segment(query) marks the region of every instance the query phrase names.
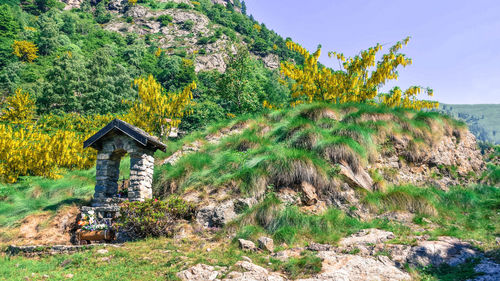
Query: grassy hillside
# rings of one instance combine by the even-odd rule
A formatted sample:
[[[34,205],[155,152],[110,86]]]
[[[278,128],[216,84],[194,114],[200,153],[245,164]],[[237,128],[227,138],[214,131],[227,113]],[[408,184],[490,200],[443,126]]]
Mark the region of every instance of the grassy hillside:
[[[468,105],[456,104],[458,105],[450,104],[441,104],[440,109],[447,114],[466,122],[470,129],[479,140],[496,144],[500,144],[500,104],[482,104]]]

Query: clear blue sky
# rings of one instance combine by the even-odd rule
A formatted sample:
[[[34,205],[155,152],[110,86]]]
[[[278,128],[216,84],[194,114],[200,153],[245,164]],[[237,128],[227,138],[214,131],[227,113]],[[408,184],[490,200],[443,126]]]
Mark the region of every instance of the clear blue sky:
[[[315,50],[318,44],[323,45],[321,63],[338,69],[338,61],[327,58],[327,51],[339,51],[350,57],[377,43],[385,44],[383,51],[388,49],[393,43],[408,36],[412,37],[410,43],[401,51],[413,59],[413,64],[399,71],[401,77],[394,83],[388,84],[384,89],[397,85],[403,88],[413,85],[427,86],[435,89],[435,99],[443,103],[466,104],[489,103],[500,103],[500,0],[433,0],[343,0],[246,0],[248,13],[253,15],[257,20],[284,37],[289,37],[311,51]]]

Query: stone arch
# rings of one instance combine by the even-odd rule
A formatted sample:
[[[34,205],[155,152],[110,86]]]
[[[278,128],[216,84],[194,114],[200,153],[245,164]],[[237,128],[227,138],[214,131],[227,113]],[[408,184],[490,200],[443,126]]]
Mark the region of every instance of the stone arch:
[[[118,191],[119,170],[122,157],[128,153],[130,156],[130,175],[128,191],[128,197],[130,201],[141,201],[152,197],[152,183],[154,167],[154,161],[153,152],[140,146],[136,141],[125,136],[120,136],[107,140],[103,141],[103,145],[97,156],[97,165],[96,169],[97,179],[94,198],[101,199],[115,197]]]

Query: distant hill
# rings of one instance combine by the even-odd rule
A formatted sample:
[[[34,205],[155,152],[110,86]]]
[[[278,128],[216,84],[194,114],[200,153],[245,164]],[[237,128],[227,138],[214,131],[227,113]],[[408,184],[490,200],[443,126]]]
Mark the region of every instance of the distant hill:
[[[478,140],[490,142],[491,143],[500,144],[500,104],[476,104],[472,105],[466,104],[441,104],[440,108],[442,112],[444,112],[449,115],[462,120],[466,122],[472,133],[476,136]]]

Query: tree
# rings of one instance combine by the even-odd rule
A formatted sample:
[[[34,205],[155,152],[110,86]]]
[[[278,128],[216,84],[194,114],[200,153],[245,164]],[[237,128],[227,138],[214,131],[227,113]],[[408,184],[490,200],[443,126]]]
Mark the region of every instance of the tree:
[[[378,90],[389,80],[398,79],[397,69],[400,65],[404,67],[412,63],[411,59],[397,52],[410,41],[408,37],[392,46],[387,54],[383,55],[381,60],[376,63],[376,55],[382,49],[382,45],[378,44],[376,46],[360,52],[360,54],[352,58],[345,58],[343,54],[330,51],[329,56],[338,58],[342,70],[334,71],[319,64],[318,60],[321,53],[321,46],[312,54],[298,44],[288,41],[287,47],[303,56],[305,62],[301,67],[289,62],[281,63],[281,73],[294,81],[292,85],[292,97],[296,99],[293,104],[316,101],[326,101],[334,103],[359,102],[373,102],[379,93]],[[380,101],[388,106],[408,107],[417,109],[424,108],[435,108],[438,103],[426,101],[416,102],[415,96],[423,91],[432,96],[432,90],[414,86],[402,93],[397,87],[387,95],[380,96]],[[376,68],[371,71],[372,66]]]
[[[40,16],[38,22],[40,26],[40,34],[38,42],[39,49],[41,54],[46,55],[50,54],[57,49],[60,45],[58,41],[59,30],[56,23],[53,18],[54,17],[45,14]]]
[[[137,88],[138,92],[138,98],[132,105],[128,113],[123,117],[129,122],[149,132],[157,135],[163,140],[167,138],[172,127],[178,127],[181,121],[181,118],[190,113],[187,109],[193,102],[192,90],[196,89],[196,83],[192,82],[181,91],[177,93],[167,93],[165,89],[156,81],[152,75],[149,75],[148,78],[138,78],[134,80],[134,84]]]
[[[19,28],[17,21],[16,21],[11,9],[9,5],[5,4],[1,5],[0,6],[0,37],[14,37],[17,32]]]
[[[88,71],[85,66],[83,59],[80,55],[67,52],[54,61],[54,66],[48,72],[45,78],[45,82],[43,86],[43,95],[37,100],[40,112],[50,112],[56,114],[60,114],[66,112],[82,112],[82,101],[83,95],[87,92],[88,82]]]
[[[121,64],[115,64],[111,61],[111,57],[115,56],[114,52],[107,46],[96,51],[94,57],[88,62],[87,67],[89,70],[88,85],[82,98],[82,103],[83,111],[88,114],[103,114],[121,112],[127,110],[127,105],[122,102],[124,100],[129,100],[133,98],[134,92],[130,85],[133,80],[127,70]]]
[[[241,4],[241,13],[244,15],[248,14],[247,13],[247,7],[245,1],[242,1]]]
[[[248,50],[244,47],[240,45],[236,54],[230,54],[229,58],[227,62],[227,67],[225,73],[222,75],[217,87],[222,99],[223,106],[232,114],[240,114],[248,112],[254,112],[260,108],[259,94],[262,90],[260,83],[256,83],[258,79],[255,75],[255,68],[252,67],[252,62]]]
[[[14,55],[18,57],[22,60],[28,62],[33,62],[38,56],[37,54],[38,50],[37,46],[32,42],[26,41],[19,41],[15,40],[12,46],[13,52]]]

